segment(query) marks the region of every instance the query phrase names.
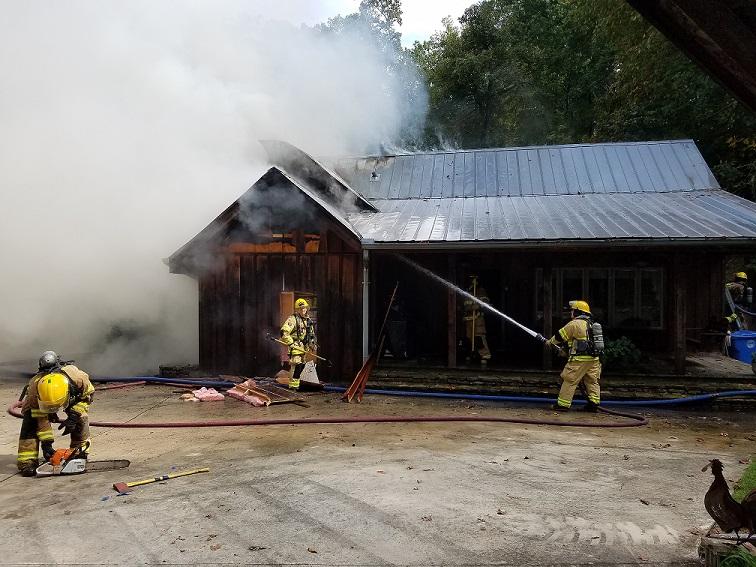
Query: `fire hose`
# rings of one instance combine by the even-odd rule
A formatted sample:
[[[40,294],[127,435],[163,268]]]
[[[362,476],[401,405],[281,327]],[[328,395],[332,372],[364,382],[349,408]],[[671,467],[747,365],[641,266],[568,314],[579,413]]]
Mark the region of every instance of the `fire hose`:
[[[118,422],[93,421],[89,424],[94,427],[150,428],[292,425],[352,423],[446,422],[490,422],[583,427],[629,427],[647,425],[648,419],[636,414],[613,411],[602,407],[600,412],[630,419],[630,422],[573,422],[545,419],[513,418],[490,416],[372,416],[234,420],[221,420],[190,422]],[[430,392],[397,390],[367,389],[367,394],[414,397],[475,400],[480,401],[552,404],[553,399],[539,397]],[[195,380],[180,378],[164,378],[148,376],[138,377],[115,377],[93,376],[93,381],[116,384],[99,388],[103,390],[148,384],[197,387],[201,385],[211,387],[232,387],[235,383],[227,381]],[[731,390],[672,399],[644,400],[604,400],[601,404],[627,406],[667,406],[709,401],[714,399],[747,396],[756,396],[756,390]],[[16,402],[7,409],[10,415],[20,418],[20,402]],[[326,385],[325,392],[343,392],[346,388]],[[581,400],[574,400],[575,405],[585,403]]]
[[[570,427],[597,427],[618,428],[642,426],[648,424],[647,418],[636,414],[621,412],[600,408],[603,413],[629,419],[631,421],[591,422],[580,422],[545,419],[487,416],[362,416],[262,419],[219,420],[184,422],[122,422],[92,421],[88,424],[93,427],[134,428],[150,428],[230,427],[241,426],[295,425],[324,424],[431,422],[475,422],[508,423]],[[108,386],[100,387],[98,391],[142,385],[149,383],[172,386],[195,387],[202,385],[210,387],[232,387],[235,383],[227,381],[195,380],[179,378],[141,377],[115,377],[91,376],[94,382],[116,382]],[[8,408],[7,412],[14,417],[21,418],[21,401],[17,401]],[[430,397],[435,393],[425,392],[374,391],[391,395],[424,394]],[[464,395],[448,395],[438,394],[439,397],[452,397],[470,399]],[[330,392],[343,391],[344,388],[326,387]],[[550,401],[543,398],[521,398],[541,402]],[[481,395],[476,399],[498,397]]]
[[[536,425],[548,425],[568,427],[592,427],[621,428],[648,425],[648,419],[637,414],[619,412],[602,408],[603,413],[627,418],[632,421],[592,422],[575,422],[556,420],[490,416],[367,416],[255,419],[160,422],[124,422],[90,421],[89,425],[93,427],[118,428],[145,428],[149,429],[166,428],[222,427],[253,426],[331,424],[364,423],[446,422],[475,422],[510,423]],[[22,402],[15,402],[6,411],[11,415],[18,418],[23,417],[19,409]]]

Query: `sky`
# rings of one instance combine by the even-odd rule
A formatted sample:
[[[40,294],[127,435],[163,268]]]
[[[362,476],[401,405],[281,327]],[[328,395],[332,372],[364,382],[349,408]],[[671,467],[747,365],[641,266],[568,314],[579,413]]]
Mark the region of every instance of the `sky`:
[[[467,7],[474,3],[472,0],[402,0],[403,18],[403,23],[400,29],[402,33],[402,46],[411,47],[415,41],[422,41],[428,39],[433,33],[441,28],[441,20],[448,15],[455,19],[459,18]],[[326,0],[319,2],[308,0],[258,0],[256,4],[261,15],[267,12],[274,6],[278,15],[294,23],[315,24],[337,15],[346,15],[357,11],[361,0]]]
[[[402,34],[402,43],[405,47],[409,47],[416,41],[424,41],[441,28],[441,21],[444,17],[451,16],[455,21],[460,17],[466,8],[475,2],[468,0],[433,0],[429,1],[417,0],[404,0],[403,4],[404,10],[403,24],[401,28]]]
[[[55,350],[67,357],[90,352],[83,362],[92,373],[156,372],[158,364],[197,362],[197,284],[186,276],[170,274],[163,260],[189,240],[253,184],[269,165],[260,139],[283,139],[314,155],[359,154],[380,143],[395,141],[407,125],[421,122],[427,109],[427,98],[406,96],[406,86],[423,82],[415,75],[387,75],[386,54],[356,35],[324,36],[302,26],[356,10],[358,1],[255,0],[95,0],[67,3],[29,0],[5,3],[0,25],[0,125],[0,198],[4,216],[0,228],[0,362],[22,359],[35,361],[43,350]],[[405,40],[428,37],[446,14],[462,13],[461,3],[405,1]]]

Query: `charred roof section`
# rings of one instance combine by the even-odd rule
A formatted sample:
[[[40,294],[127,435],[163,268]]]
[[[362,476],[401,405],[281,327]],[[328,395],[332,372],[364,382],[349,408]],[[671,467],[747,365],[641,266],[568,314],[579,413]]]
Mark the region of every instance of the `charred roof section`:
[[[222,249],[231,242],[264,242],[275,232],[296,230],[315,231],[319,230],[319,215],[324,214],[340,227],[344,236],[358,242],[360,237],[340,210],[322,198],[319,193],[301,183],[278,167],[271,167],[257,182],[190,241],[168,258],[170,273],[196,274],[205,271],[211,271],[223,265]]]
[[[300,186],[306,186],[312,191],[324,202],[339,210],[351,212],[356,211],[375,211],[374,207],[361,195],[351,187],[334,172],[298,148],[286,142],[275,140],[261,140],[260,142],[268,154],[271,163],[284,169],[292,179],[296,180]]]

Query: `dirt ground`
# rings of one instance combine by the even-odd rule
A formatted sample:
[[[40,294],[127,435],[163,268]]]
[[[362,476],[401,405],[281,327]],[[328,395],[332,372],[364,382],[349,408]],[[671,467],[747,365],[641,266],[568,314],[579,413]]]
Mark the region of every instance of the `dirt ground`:
[[[756,413],[648,412],[650,426],[618,430],[489,423],[363,424],[180,429],[93,429],[93,459],[130,458],[128,470],[84,474],[80,476],[28,479],[15,475],[15,450],[20,421],[4,413],[0,420],[0,564],[159,564],[428,565],[698,565],[696,547],[700,532],[711,524],[702,503],[712,476],[700,470],[711,457],[724,460],[727,479],[736,480],[746,465],[740,462],[756,450]],[[232,399],[211,403],[181,402],[177,389],[163,385],[99,392],[92,407],[92,420],[155,421],[344,415],[493,415],[554,418],[556,414],[541,407],[518,407],[460,401],[367,397],[361,405],[344,405],[335,394],[309,394],[307,408],[292,405],[255,408]],[[209,467],[211,472],[135,488],[128,496],[116,496],[111,484],[199,467]],[[0,381],[0,400],[7,408],[17,397],[22,383],[17,380]],[[558,419],[603,421],[609,418],[575,412]]]

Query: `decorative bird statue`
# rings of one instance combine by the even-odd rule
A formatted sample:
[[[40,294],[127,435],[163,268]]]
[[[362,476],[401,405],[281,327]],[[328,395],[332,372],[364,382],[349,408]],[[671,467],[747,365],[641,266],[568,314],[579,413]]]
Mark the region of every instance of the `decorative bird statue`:
[[[726,481],[723,475],[723,466],[720,460],[714,459],[701,470],[705,472],[710,466],[714,479],[704,498],[704,503],[707,511],[717,524],[723,533],[734,532],[738,545],[742,542],[738,531],[742,529],[748,530],[749,536],[743,541],[747,541],[754,532],[754,518],[747,508],[733,499]],[[747,498],[752,496],[756,507],[756,495],[753,491]]]

